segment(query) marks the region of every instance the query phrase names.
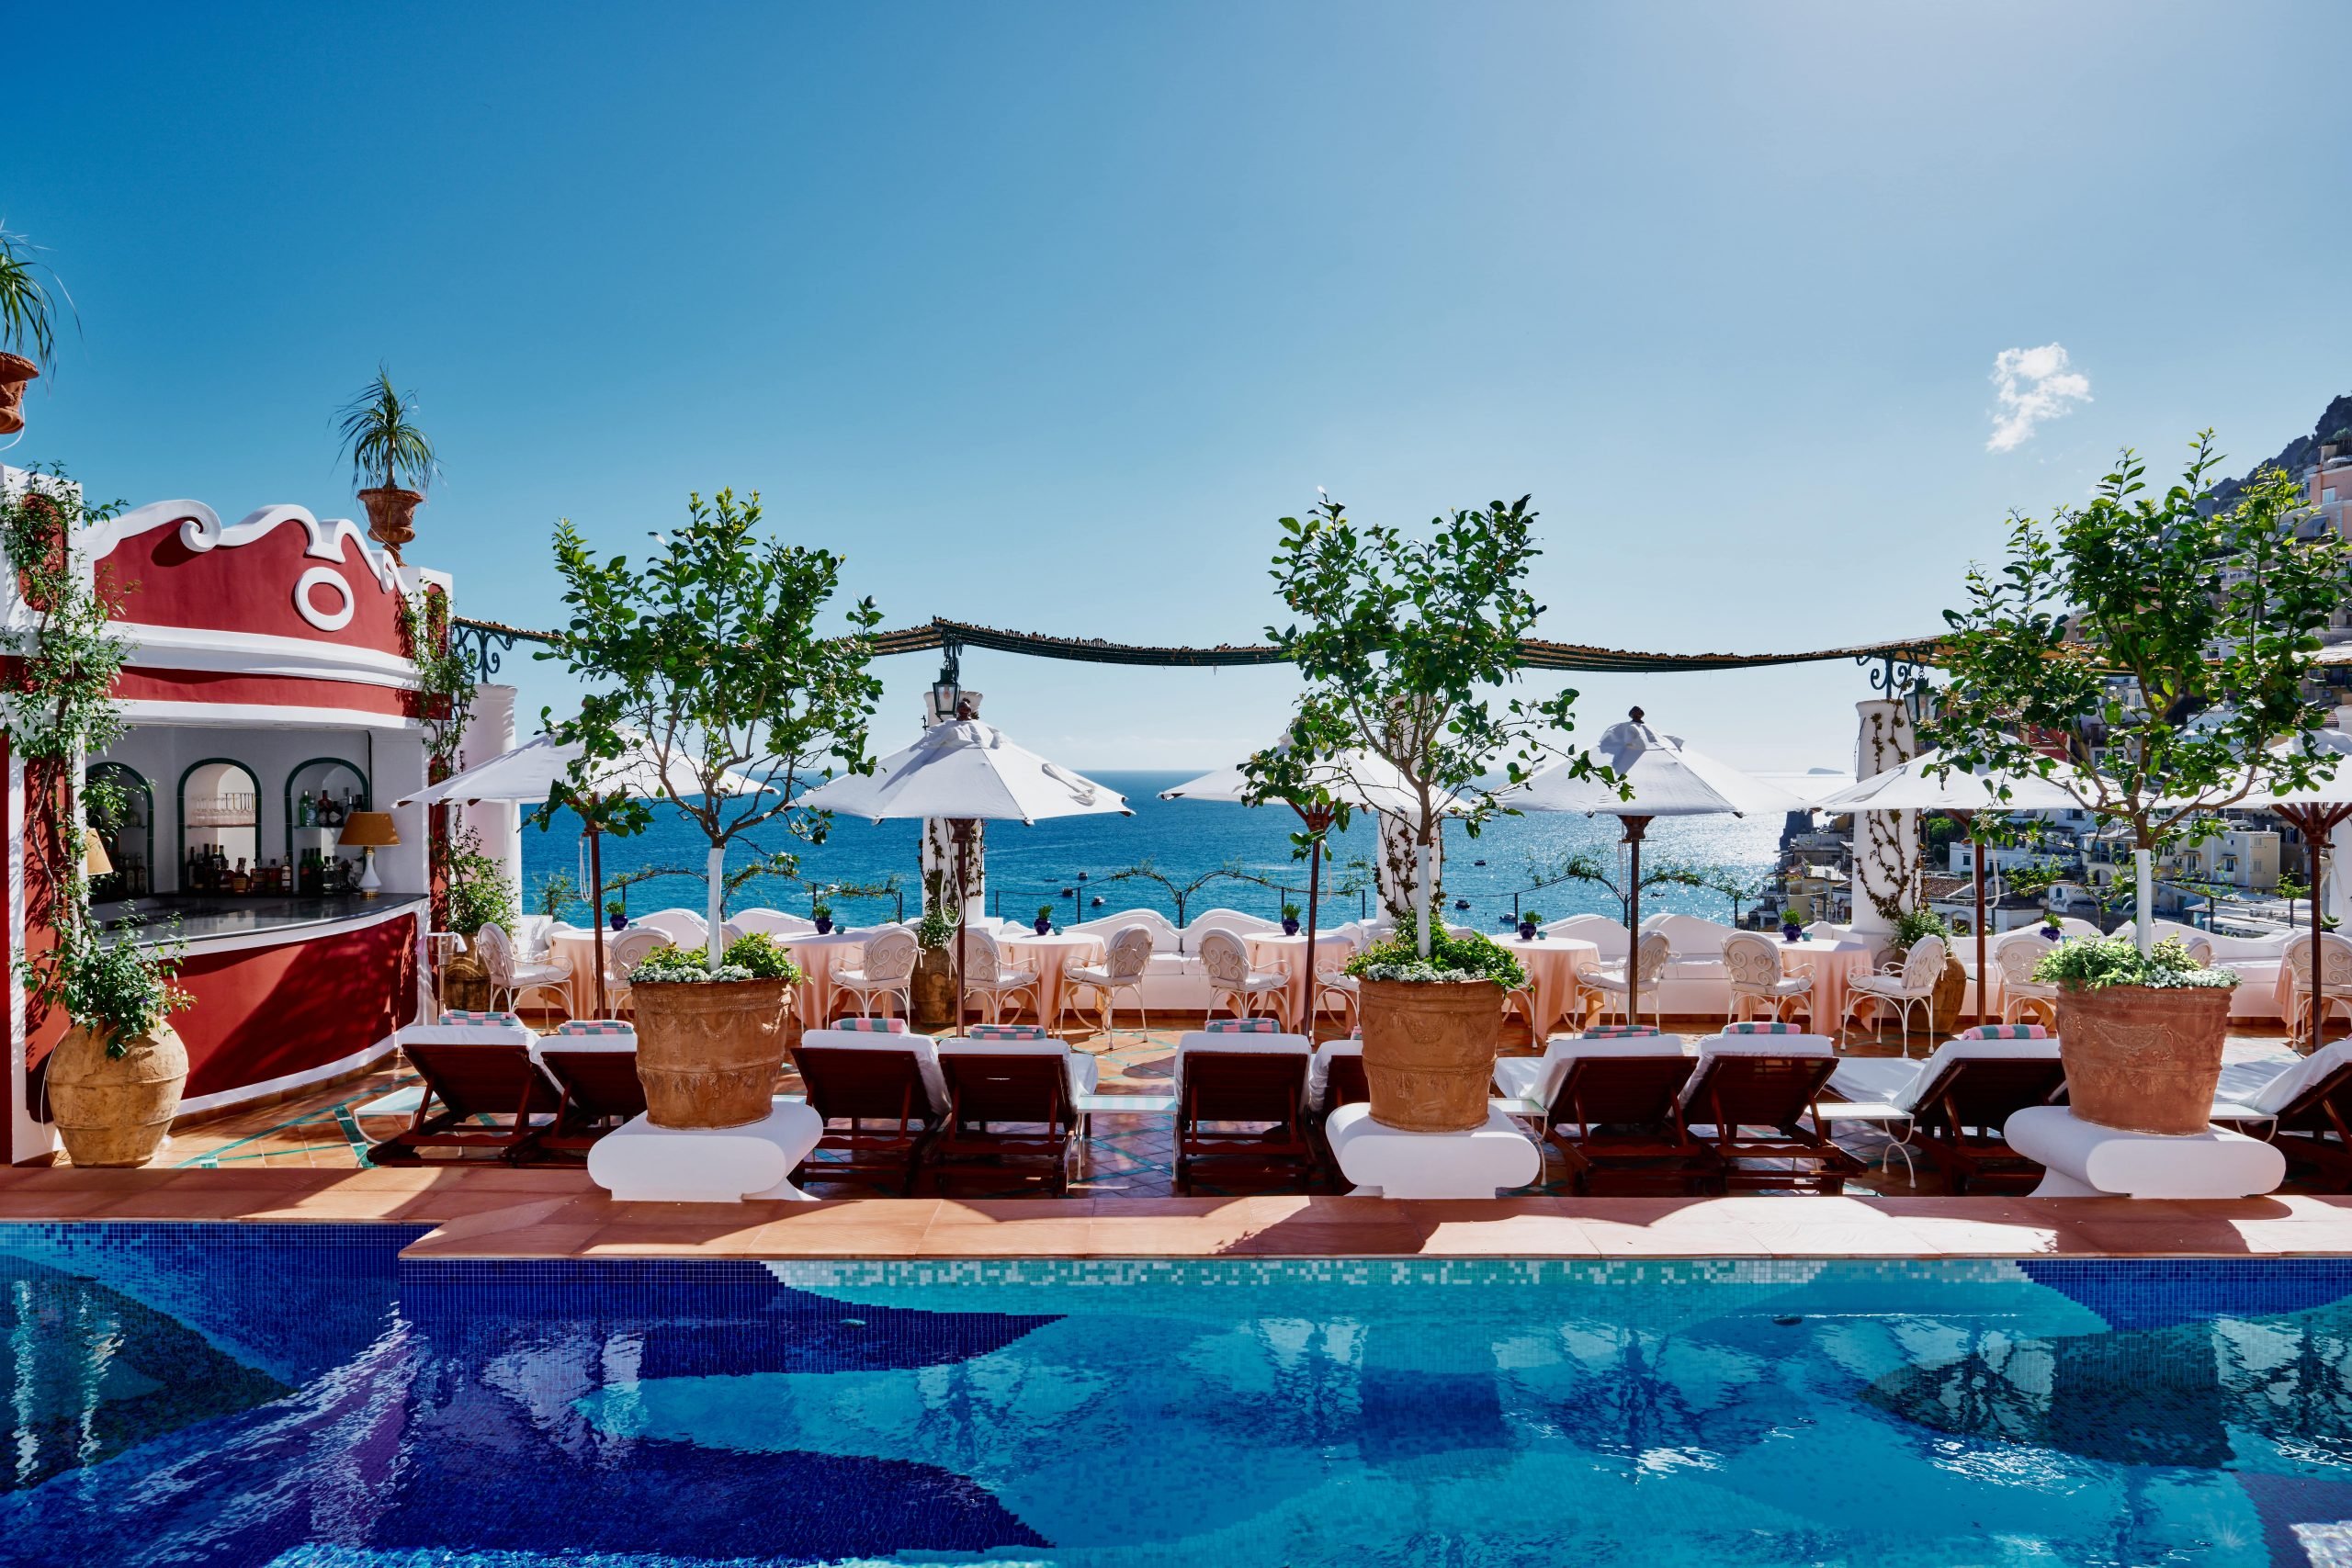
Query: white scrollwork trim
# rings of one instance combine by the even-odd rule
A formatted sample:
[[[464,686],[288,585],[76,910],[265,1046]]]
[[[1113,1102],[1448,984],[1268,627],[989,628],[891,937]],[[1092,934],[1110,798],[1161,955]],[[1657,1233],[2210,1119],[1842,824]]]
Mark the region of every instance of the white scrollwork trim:
[[[122,541],[164,525],[177,525],[184,547],[197,553],[249,544],[286,523],[299,524],[306,532],[305,556],[350,565],[349,546],[357,546],[360,562],[373,573],[385,592],[401,592],[399,570],[387,554],[373,545],[356,523],[342,518],[321,520],[301,505],[279,504],[260,507],[233,525],[224,525],[213,508],[189,499],[150,502],[83,532],[75,543],[95,561],[102,558]]]
[[[307,569],[297,581],[293,592],[295,607],[303,619],[317,629],[331,633],[340,631],[351,622],[356,612],[356,599],[348,584],[339,573],[330,567],[320,566]],[[312,603],[311,591],[319,587],[331,587],[340,597],[340,607],[333,611],[322,611]]]

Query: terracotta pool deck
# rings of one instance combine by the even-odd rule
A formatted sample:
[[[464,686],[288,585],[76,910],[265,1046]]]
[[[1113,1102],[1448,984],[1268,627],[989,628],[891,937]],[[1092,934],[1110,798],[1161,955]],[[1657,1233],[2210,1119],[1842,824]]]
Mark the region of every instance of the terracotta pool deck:
[[[17,1169],[0,1173],[0,1221],[388,1222],[435,1226],[406,1255],[439,1258],[1742,1258],[2103,1257],[2275,1257],[2352,1254],[2352,1198],[2298,1195],[2230,1201],[2171,1202],[2098,1199],[1754,1196],[1708,1199],[1512,1198],[1485,1201],[1414,1201],[1308,1195],[1172,1199],[878,1199],[718,1205],[616,1203],[578,1171],[406,1168],[336,1171],[251,1168],[233,1171]]]

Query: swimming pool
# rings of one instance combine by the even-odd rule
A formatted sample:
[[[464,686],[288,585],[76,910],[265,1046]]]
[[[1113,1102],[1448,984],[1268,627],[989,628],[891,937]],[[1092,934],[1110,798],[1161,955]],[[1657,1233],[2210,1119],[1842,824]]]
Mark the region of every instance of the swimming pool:
[[[0,1561],[16,1563],[362,1565],[870,1562],[1093,1564],[2156,1564],[2352,1563],[2352,1259],[2185,1262],[1001,1262],[888,1264],[402,1261],[413,1229],[385,1225],[0,1224],[6,1439],[0,1443]]]

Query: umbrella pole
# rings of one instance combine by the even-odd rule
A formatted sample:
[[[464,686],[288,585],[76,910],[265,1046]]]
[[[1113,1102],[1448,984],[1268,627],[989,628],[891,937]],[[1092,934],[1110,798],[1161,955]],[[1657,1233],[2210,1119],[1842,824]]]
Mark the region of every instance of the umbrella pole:
[[[958,818],[951,821],[951,830],[956,847],[957,907],[958,916],[956,963],[956,996],[954,1032],[960,1036],[965,1026],[966,987],[966,936],[969,846],[972,829],[970,820]]]
[[[1309,899],[1306,911],[1306,938],[1303,964],[1306,996],[1299,1032],[1312,1039],[1319,995],[1319,977],[1317,964],[1317,919],[1319,901],[1319,872],[1323,836],[1332,818],[1328,809],[1298,807],[1299,814],[1311,835]]]
[[[1623,818],[1623,840],[1629,847],[1629,950],[1627,964],[1628,998],[1628,1026],[1638,1027],[1640,987],[1640,939],[1641,847],[1650,818],[1646,816],[1627,816]]]
[[[602,1019],[607,1015],[604,933],[605,922],[601,897],[601,852],[599,829],[592,824],[588,829],[592,886],[591,921],[595,975],[594,994],[596,1018]]]
[[[1975,1018],[1980,1026],[1988,1021],[1986,1011],[1988,987],[1984,853],[1986,845],[1979,841],[1973,844],[1972,862],[1973,870],[1974,936],[1976,953]],[[1970,829],[1973,840],[1976,813],[1951,812]]]

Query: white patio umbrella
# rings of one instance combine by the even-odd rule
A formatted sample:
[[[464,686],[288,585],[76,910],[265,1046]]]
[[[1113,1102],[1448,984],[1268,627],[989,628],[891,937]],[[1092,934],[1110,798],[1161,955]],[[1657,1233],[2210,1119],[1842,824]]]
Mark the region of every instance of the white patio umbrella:
[[[1643,709],[1634,706],[1627,719],[1604,730],[1593,748],[1594,758],[1612,770],[1632,791],[1629,798],[1604,779],[1574,777],[1572,763],[1561,762],[1540,772],[1522,784],[1496,792],[1497,803],[1518,810],[1611,815],[1620,818],[1630,852],[1628,1017],[1639,1017],[1640,853],[1646,828],[1658,816],[1781,814],[1815,808],[1781,787],[1746,774],[1646,726]]]
[[[2317,1049],[2324,989],[2320,937],[2323,930],[2324,871],[2325,857],[2335,829],[2352,818],[2352,735],[2342,727],[2345,710],[2339,707],[2337,723],[2280,744],[2273,750],[2300,749],[2308,744],[2312,750],[2339,759],[2334,774],[2325,782],[2297,791],[2257,791],[2234,805],[2249,809],[2267,809],[2293,824],[2304,835],[2309,861],[2312,905],[2312,1044]]]
[[[845,775],[805,794],[800,805],[873,819],[947,818],[957,852],[958,921],[956,960],[956,1028],[961,1031],[964,1005],[966,908],[961,891],[968,883],[968,851],[977,820],[1015,820],[1027,824],[1052,818],[1096,814],[1133,815],[1124,796],[1011,742],[996,728],[968,717],[934,725],[916,744],[880,761],[871,775]]]
[[[571,768],[583,752],[581,745],[558,743],[551,735],[542,735],[521,746],[394,802],[396,807],[456,803],[544,801],[556,783],[570,781]],[[704,785],[693,771],[673,760],[665,774],[662,761],[641,737],[628,753],[598,769],[592,793],[602,798],[662,798],[665,776],[674,783],[677,795],[701,794]],[[595,969],[595,1012],[605,1012],[601,866],[601,829],[587,823],[591,867],[590,923]],[[711,878],[709,931],[716,941],[723,886],[723,852],[714,852]],[[758,793],[771,787],[746,774],[730,771],[722,776],[729,795]]]
[[[1419,816],[1419,797],[1395,766],[1373,752],[1358,750],[1346,752],[1312,769],[1309,782],[1323,795],[1346,802],[1350,807],[1391,815],[1411,823]],[[1307,1013],[1311,1024],[1317,999],[1314,975],[1323,837],[1336,818],[1336,807],[1327,800],[1276,799],[1293,807],[1310,834],[1310,880],[1304,961],[1307,982]],[[1253,797],[1244,767],[1237,766],[1216,771],[1160,792],[1159,798],[1257,805],[1267,803]],[[1439,807],[1441,815],[1464,815],[1470,808],[1456,796],[1445,795]]]
[[[1927,811],[1942,813],[1972,825],[1978,811],[2027,811],[2079,807],[2083,802],[2061,782],[2075,771],[2061,763],[2048,779],[2037,773],[2007,773],[1953,767],[1939,778],[1940,754],[1931,750],[1822,798],[1815,808],[1827,812],[1871,811]],[[1987,976],[1984,846],[1979,842],[1973,852],[1977,1011],[1978,1021],[1984,1022]]]

